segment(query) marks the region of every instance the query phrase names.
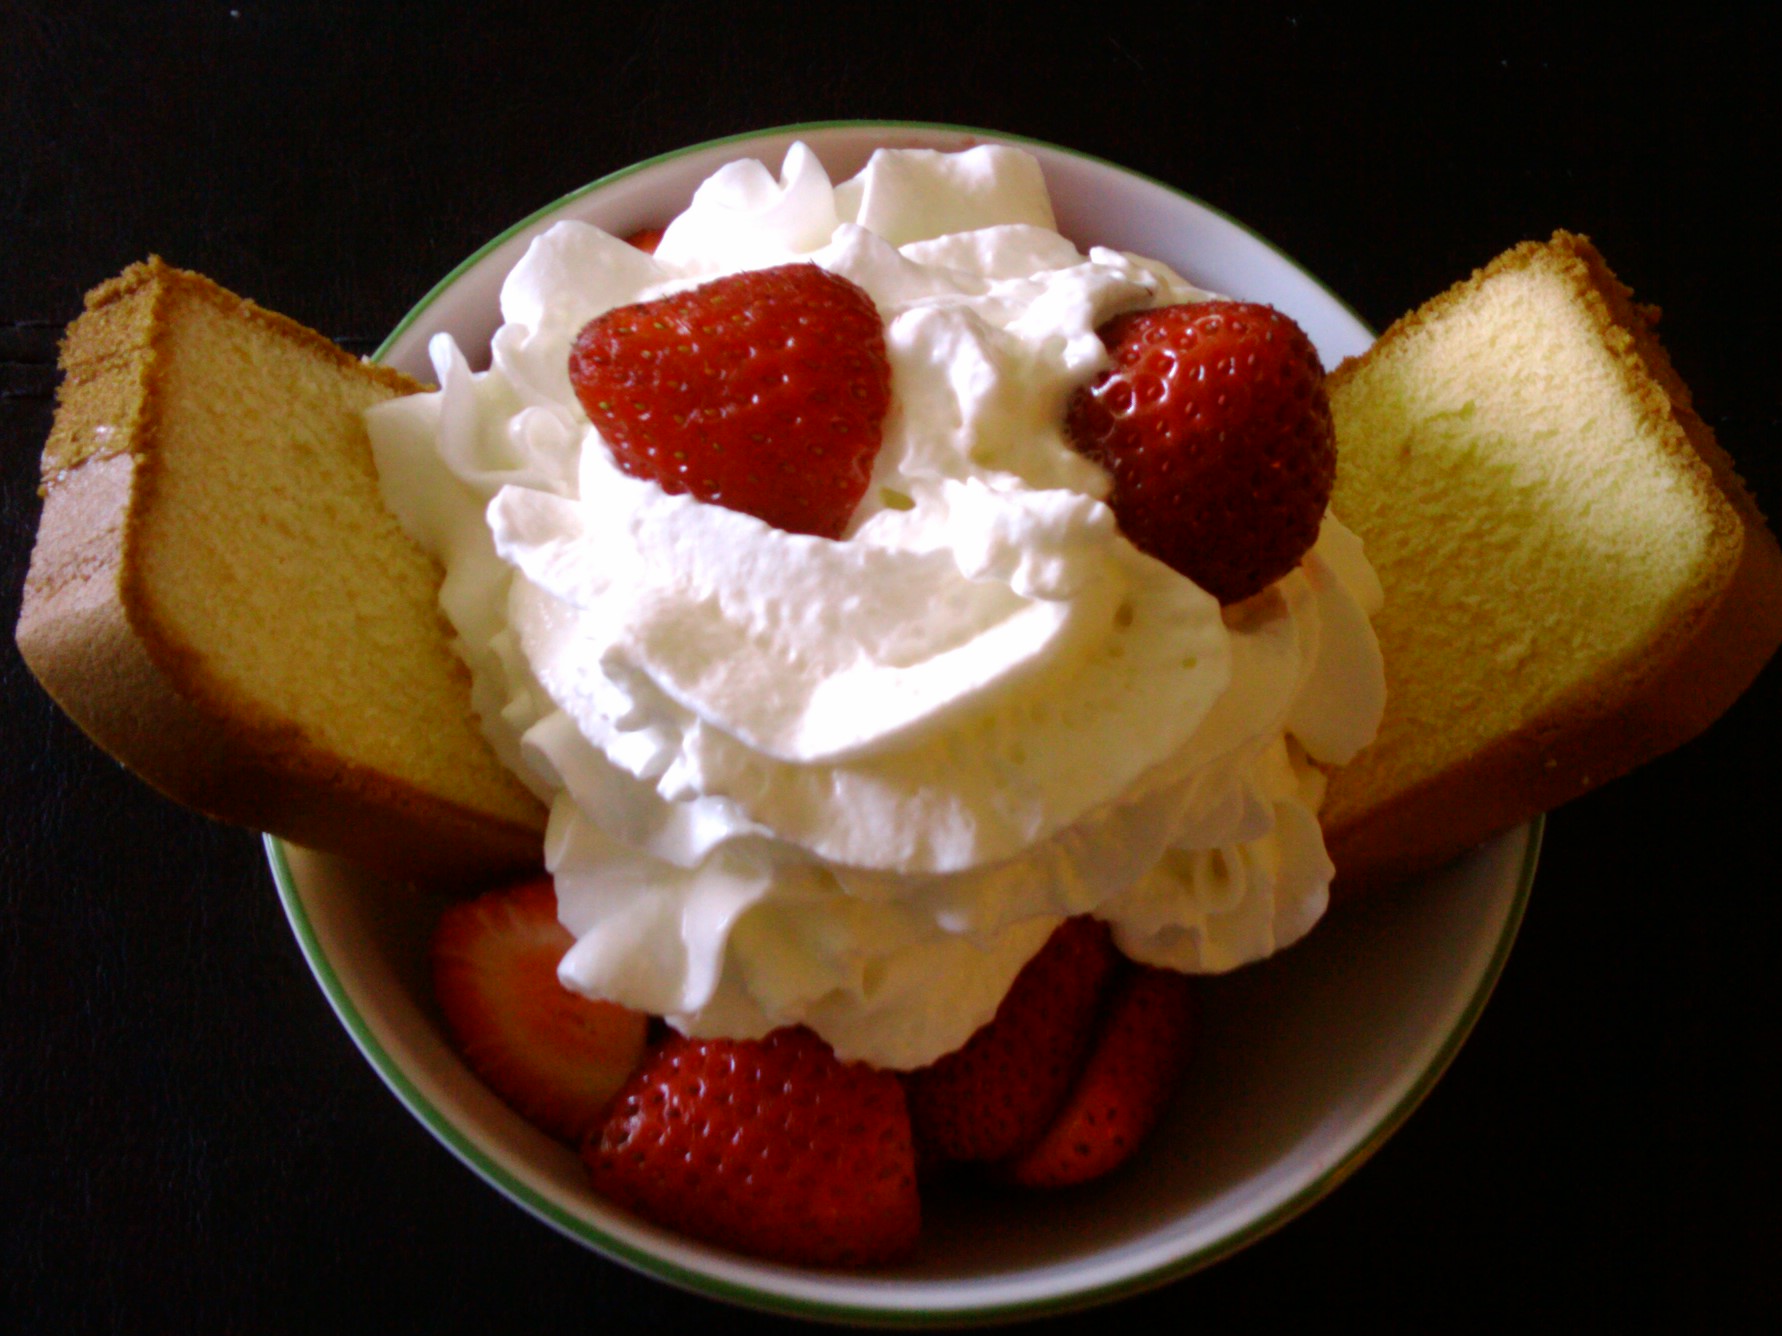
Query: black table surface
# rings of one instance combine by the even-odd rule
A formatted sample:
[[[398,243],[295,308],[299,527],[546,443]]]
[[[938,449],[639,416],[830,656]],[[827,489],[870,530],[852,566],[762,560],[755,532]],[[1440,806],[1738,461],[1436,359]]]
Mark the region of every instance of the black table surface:
[[[1663,335],[1704,411],[1770,513],[1782,512],[1775,213],[1760,200],[1778,171],[1777,21],[1762,6],[1710,7],[1656,21],[1502,9],[1470,26],[1373,28],[1311,6],[1175,6],[1169,14],[1040,6],[582,5],[567,19],[533,6],[0,3],[0,434],[4,447],[0,620],[15,621],[37,509],[36,459],[53,411],[55,341],[89,286],[154,251],[367,352],[439,275],[514,219],[609,170],[684,144],[770,125],[845,117],[945,121],[1031,135],[1118,161],[1200,196],[1271,238],[1379,328],[1516,241],[1564,227],[1591,235],[1641,298],[1664,306]],[[88,743],[37,689],[8,637],[0,648],[0,814],[0,1331],[767,1329],[780,1324],[642,1278],[556,1235],[475,1179],[391,1098],[332,1015],[284,921],[256,835],[203,821],[163,801]],[[1450,1072],[1404,1129],[1325,1203],[1221,1265],[1115,1307],[1112,1317],[1227,1331],[1309,1326],[1336,1315],[1391,1329],[1501,1329],[1537,1313],[1572,1326],[1713,1328],[1732,1315],[1777,1317],[1776,763],[1782,672],[1776,665],[1708,736],[1554,815],[1531,907],[1496,996]],[[1106,1312],[1035,1325],[1099,1331]]]

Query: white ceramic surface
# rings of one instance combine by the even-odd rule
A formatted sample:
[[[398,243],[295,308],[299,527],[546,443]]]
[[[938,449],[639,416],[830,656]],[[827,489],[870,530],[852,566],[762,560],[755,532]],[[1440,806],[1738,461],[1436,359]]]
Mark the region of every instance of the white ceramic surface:
[[[577,1157],[523,1123],[471,1076],[448,1047],[426,983],[425,942],[440,902],[423,889],[384,884],[358,868],[268,839],[268,852],[290,920],[317,977],[354,1039],[399,1099],[474,1171],[539,1218],[615,1260],[708,1295],[793,1314],[892,1325],[960,1324],[1076,1308],[1158,1284],[1215,1261],[1290,1219],[1340,1182],[1409,1115],[1460,1047],[1500,973],[1529,895],[1539,843],[1539,824],[1510,833],[1419,885],[1334,914],[1299,948],[1206,986],[1201,1048],[1184,1089],[1133,1170],[1062,1198],[953,1192],[926,1199],[923,1249],[907,1266],[863,1274],[818,1272],[758,1263],[660,1231],[608,1206],[586,1187]],[[1065,234],[1165,259],[1201,287],[1280,306],[1308,329],[1328,366],[1368,346],[1371,332],[1313,279],[1243,227],[1177,191],[1092,158],[1007,136],[949,127],[847,123],[792,127],[700,146],[614,174],[526,219],[463,263],[412,311],[379,353],[380,359],[427,379],[426,339],[449,329],[479,365],[495,326],[498,285],[535,233],[562,217],[585,219],[620,235],[668,221],[715,166],[736,157],[757,156],[774,168],[794,139],[812,144],[836,181],[852,174],[877,145],[957,148],[990,139],[1022,143],[1041,159]]]

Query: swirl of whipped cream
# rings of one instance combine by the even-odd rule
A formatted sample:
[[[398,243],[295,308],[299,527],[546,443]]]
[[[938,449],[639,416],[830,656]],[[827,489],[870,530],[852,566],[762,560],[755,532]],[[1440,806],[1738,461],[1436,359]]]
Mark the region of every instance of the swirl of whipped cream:
[[[539,237],[505,282],[489,370],[475,373],[448,335],[430,345],[441,389],[374,408],[368,418],[387,502],[447,570],[441,602],[474,675],[474,699],[497,751],[552,806],[545,853],[574,945],[559,970],[567,986],[656,1014],[690,1034],[753,1037],[790,1022],[811,1025],[843,1056],[906,1069],[950,1052],[991,1016],[1015,974],[1066,915],[1097,914],[1132,958],[1185,970],[1225,970],[1296,941],[1324,911],[1331,871],[1316,821],[1324,763],[1342,763],[1373,736],[1383,703],[1382,670],[1367,615],[1381,595],[1357,541],[1331,518],[1298,570],[1233,610],[1129,545],[1104,502],[1109,481],[1063,437],[1066,398],[1107,363],[1096,327],[1122,311],[1207,297],[1160,263],[1099,248],[1085,255],[1057,233],[1038,163],[1015,148],[879,152],[856,178],[834,186],[813,153],[795,145],[777,179],[757,161],[732,162],[704,183],[651,257],[590,226],[563,222]],[[808,260],[858,283],[883,315],[894,397],[871,485],[842,542],[792,534],[621,473],[576,401],[565,368],[570,341],[594,315],[742,270]]]

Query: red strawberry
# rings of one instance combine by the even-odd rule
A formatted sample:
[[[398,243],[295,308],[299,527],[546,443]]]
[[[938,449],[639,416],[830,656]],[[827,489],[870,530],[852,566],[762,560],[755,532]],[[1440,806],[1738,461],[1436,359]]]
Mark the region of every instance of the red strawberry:
[[[1055,1120],[1033,1147],[1000,1169],[1002,1176],[1029,1187],[1059,1187],[1083,1182],[1106,1173],[1125,1160],[1154,1125],[1178,1083],[1191,1048],[1192,996],[1189,977],[1170,970],[1133,966],[1113,982],[1086,1065]]]
[[[993,1018],[960,1049],[906,1077],[912,1122],[924,1152],[947,1160],[990,1161],[1005,1159],[1033,1143],[1048,1126],[1078,1073],[1087,1052],[1102,986],[1117,958],[1105,924],[1086,918],[1067,919],[1022,970]]]
[[[1116,316],[1098,331],[1112,358],[1112,367],[1074,395],[1066,422],[1075,447],[1113,473],[1112,507],[1126,536],[1140,549],[1163,561],[1229,605],[1243,600],[1292,570],[1315,540],[1334,480],[1336,446],[1319,357],[1305,334],[1290,318],[1265,305],[1214,300]]]
[[[582,1151],[596,1191],[653,1222],[753,1256],[808,1266],[853,1266],[892,1261],[913,1250],[921,1226],[913,1148],[904,1093],[895,1076],[857,1063],[841,1063],[823,1041],[804,1029],[781,1029],[758,1041],[668,1039],[631,1079]]]
[[[578,398],[626,473],[749,514],[790,532],[840,538],[869,483],[889,401],[890,376],[880,317],[870,297],[856,286],[809,263],[723,277],[683,294],[607,312],[582,329],[570,353],[569,374]]]
[[[452,906],[441,917],[431,945],[435,995],[463,1059],[517,1112],[551,1135],[577,1145],[594,1125],[643,1053],[647,1017],[610,1003],[590,1000],[566,989],[557,979],[557,965],[574,940],[557,920],[555,890],[548,876]]]
[[[663,236],[663,228],[644,228],[629,235],[624,239],[628,244],[649,254],[653,255]]]

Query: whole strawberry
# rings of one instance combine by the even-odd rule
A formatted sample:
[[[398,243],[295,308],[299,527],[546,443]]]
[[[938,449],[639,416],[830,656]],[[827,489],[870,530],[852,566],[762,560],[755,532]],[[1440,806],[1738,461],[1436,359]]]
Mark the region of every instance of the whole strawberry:
[[[1099,329],[1113,366],[1075,394],[1068,409],[1067,428],[1076,448],[1108,469],[1114,478],[1110,502],[1123,532],[1136,547],[1163,561],[1229,605],[1249,597],[1292,570],[1315,540],[1334,480],[1335,452],[1333,428],[1318,355],[1303,331],[1288,316],[1260,304],[1214,301],[1122,314]]]
[[[992,1020],[977,1031],[962,1048],[906,1077],[912,1122],[924,1157],[956,1161],[995,1161],[1014,1155],[1036,1140],[1047,1127],[1076,1078],[1088,1050],[1103,984],[1118,959],[1105,924],[1086,917],[1065,920],[1016,978]]]
[[[889,402],[890,376],[880,317],[870,297],[854,284],[808,263],[727,276],[679,295],[610,311],[584,326],[571,349],[568,372],[579,401],[626,473],[658,482],[666,490],[747,513],[789,532],[839,539],[869,483]]]
[[[920,1227],[914,1153],[903,1090],[894,1074],[836,1059],[828,1045],[804,1029],[781,1029],[758,1041],[667,1039],[621,1089],[601,1127],[584,1143],[583,1154],[596,1191],[655,1223],[753,1256],[805,1266],[859,1266],[896,1260],[914,1249]]]
[[[1053,1122],[1036,1144],[999,1169],[1000,1176],[1029,1187],[1064,1187],[1097,1178],[1124,1162],[1155,1124],[1182,1077],[1191,1049],[1193,997],[1188,976],[1155,967],[1126,966],[1111,985],[1087,1061]]]

